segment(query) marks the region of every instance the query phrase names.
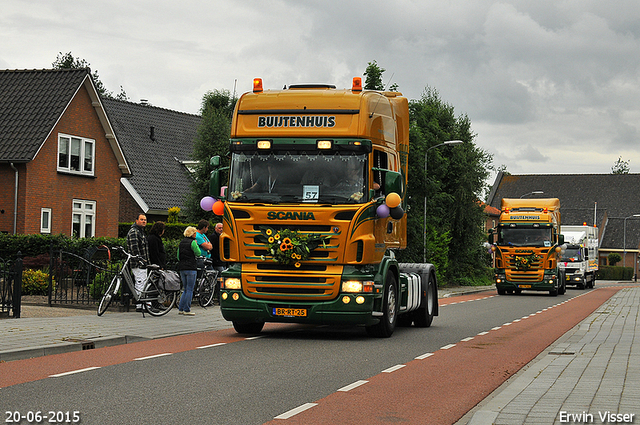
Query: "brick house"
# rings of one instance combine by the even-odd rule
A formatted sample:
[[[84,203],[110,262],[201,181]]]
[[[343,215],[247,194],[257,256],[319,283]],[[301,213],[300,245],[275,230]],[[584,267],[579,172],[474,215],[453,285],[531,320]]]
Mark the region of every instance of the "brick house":
[[[488,205],[500,209],[502,198],[519,198],[524,195],[526,197],[559,198],[561,206],[561,225],[597,225],[599,233],[599,265],[607,265],[607,256],[614,251],[624,259],[616,265],[633,267],[637,275],[640,250],[640,215],[640,197],[640,174],[551,174],[529,175],[512,175],[499,172],[487,201]],[[530,194],[535,191],[541,191],[543,194]]]
[[[81,237],[99,236],[116,237],[118,229],[120,178],[131,175],[131,171],[109,121],[88,69],[66,70],[0,70],[0,178],[0,231],[7,233],[28,234],[47,233]]]

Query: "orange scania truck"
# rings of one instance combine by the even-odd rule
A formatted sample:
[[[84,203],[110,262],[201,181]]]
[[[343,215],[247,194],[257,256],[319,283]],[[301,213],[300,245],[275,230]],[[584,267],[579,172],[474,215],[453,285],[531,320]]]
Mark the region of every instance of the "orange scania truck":
[[[259,333],[267,322],[364,326],[371,336],[390,337],[397,324],[428,327],[438,312],[436,273],[433,264],[399,264],[393,250],[406,248],[406,193],[409,140],[409,120],[408,101],[397,92],[363,90],[361,78],[355,77],[351,89],[337,89],[331,85],[292,85],[281,90],[263,90],[262,79],[255,79],[252,91],[241,96],[236,105],[232,121],[227,187],[221,186],[223,168],[218,157],[212,157],[211,194],[224,199],[223,232],[220,238],[220,255],[229,266],[220,279],[220,304],[222,314],[239,333]]]
[[[537,199],[512,199],[502,198],[501,211],[497,228],[497,242],[490,246],[495,255],[495,282],[498,294],[503,295],[510,293],[520,294],[523,290],[548,291],[552,295],[564,294],[566,289],[564,270],[559,269],[558,263],[563,248],[564,238],[560,231],[560,202],[557,198]],[[491,242],[494,236],[490,234]]]

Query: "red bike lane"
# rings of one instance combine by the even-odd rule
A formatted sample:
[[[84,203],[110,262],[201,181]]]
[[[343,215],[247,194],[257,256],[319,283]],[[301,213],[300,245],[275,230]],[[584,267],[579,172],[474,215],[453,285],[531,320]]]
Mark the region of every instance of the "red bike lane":
[[[588,292],[581,296],[579,303],[573,299],[540,312],[487,331],[422,356],[406,364],[397,366],[372,377],[367,377],[322,399],[305,404],[282,414],[267,423],[271,425],[318,424],[385,424],[398,422],[416,424],[453,424],[551,344],[591,314],[617,291],[619,287],[608,287]],[[456,302],[471,300],[473,296],[465,296],[465,300],[456,296]]]

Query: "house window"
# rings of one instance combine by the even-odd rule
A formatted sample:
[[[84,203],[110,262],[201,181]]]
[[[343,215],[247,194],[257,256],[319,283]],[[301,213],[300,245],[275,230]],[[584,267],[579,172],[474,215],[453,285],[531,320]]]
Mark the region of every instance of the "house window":
[[[58,148],[58,159],[57,170],[59,171],[89,175],[94,175],[94,164],[95,140],[60,134]]]
[[[42,208],[41,211],[41,227],[40,229],[41,233],[46,234],[50,234],[51,232],[51,214],[52,210],[49,208]]]
[[[72,237],[84,238],[85,237],[91,237],[95,236],[95,221],[96,201],[90,201],[73,199],[72,218]]]

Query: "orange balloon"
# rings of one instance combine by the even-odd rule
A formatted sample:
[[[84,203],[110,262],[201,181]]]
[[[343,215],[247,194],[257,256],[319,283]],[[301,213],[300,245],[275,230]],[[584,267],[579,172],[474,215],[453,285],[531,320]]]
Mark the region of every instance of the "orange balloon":
[[[218,216],[222,216],[224,212],[224,204],[222,201],[218,200],[213,204],[212,209],[213,213]]]
[[[401,200],[400,196],[397,193],[393,192],[387,195],[385,201],[386,205],[390,208],[394,208],[398,206],[400,204]]]

